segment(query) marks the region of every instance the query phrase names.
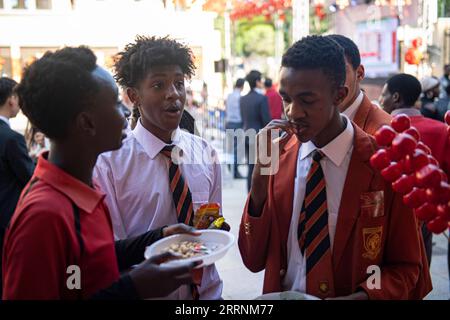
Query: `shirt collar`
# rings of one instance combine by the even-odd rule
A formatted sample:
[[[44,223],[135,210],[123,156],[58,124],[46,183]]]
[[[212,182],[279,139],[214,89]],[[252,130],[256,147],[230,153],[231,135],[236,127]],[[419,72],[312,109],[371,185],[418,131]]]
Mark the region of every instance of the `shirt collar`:
[[[363,92],[361,90],[358,96],[355,100],[343,113],[344,114],[351,120],[353,120],[356,113],[363,100],[364,96]]]
[[[3,120],[10,128],[10,123],[9,119],[5,117],[0,115],[0,120]]]
[[[158,138],[145,128],[144,128],[139,119],[136,126],[132,132],[136,139],[143,148],[145,152],[149,155],[149,157],[153,160],[167,144]],[[180,144],[182,132],[178,127],[172,135],[172,144],[177,145],[182,149],[183,149]]]
[[[75,203],[78,208],[87,213],[92,213],[101,201],[104,199],[105,195],[99,191],[97,185],[94,185],[95,189],[90,187],[53,164],[48,161],[48,152],[44,152],[39,158],[34,175],[71,199]]]
[[[399,114],[404,114],[408,116],[420,116],[421,114],[421,112],[419,110],[412,107],[410,108],[401,108],[393,110],[391,113],[392,116],[395,116]]]
[[[354,131],[353,125],[346,115],[342,115],[346,120],[346,127],[343,132],[342,132],[325,146],[319,149],[320,151],[338,167],[341,165],[346,155],[353,145]],[[318,149],[311,140],[301,145],[300,150],[300,159],[302,160],[311,155],[314,150]]]

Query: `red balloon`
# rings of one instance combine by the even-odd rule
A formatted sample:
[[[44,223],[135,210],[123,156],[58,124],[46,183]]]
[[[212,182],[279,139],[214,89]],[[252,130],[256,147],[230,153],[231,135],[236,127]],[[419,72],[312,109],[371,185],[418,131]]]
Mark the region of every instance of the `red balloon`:
[[[434,219],[437,215],[437,209],[435,205],[428,203],[426,203],[421,206],[415,209],[414,211],[418,219],[422,221],[428,221]]]
[[[388,152],[388,155],[392,161],[394,161],[399,162],[404,156],[396,149],[392,149],[392,147],[390,147],[385,150]]]
[[[437,208],[437,212],[438,216],[439,216],[443,219],[447,221],[450,221],[450,206],[447,204],[443,205],[438,205]]]
[[[394,130],[400,133],[410,128],[410,119],[407,115],[403,114],[400,114],[396,116],[391,120],[391,125]]]
[[[420,138],[420,134],[418,130],[414,127],[410,127],[410,128],[404,131],[404,133],[408,134],[412,136],[416,139],[417,142],[419,142],[421,137]]]
[[[440,172],[441,176],[441,180],[445,182],[448,182],[448,178],[445,172],[441,169]]]
[[[442,180],[438,188],[436,188],[436,192],[438,195],[439,203],[440,203],[444,204],[449,202],[450,200],[450,186],[447,182],[443,181]]]
[[[430,164],[435,164],[433,165],[439,166],[439,162],[431,155],[428,155],[429,160]]]
[[[399,163],[395,162],[391,162],[391,163],[388,167],[384,168],[381,172],[381,174],[386,181],[391,182],[395,181],[396,180],[401,176],[402,172],[402,165]]]
[[[390,146],[391,143],[397,134],[394,130],[394,129],[389,126],[385,125],[381,126],[376,132],[374,136],[378,145],[381,146]]]
[[[449,110],[445,113],[445,117],[444,117],[446,124],[450,126],[450,110]]]
[[[423,204],[425,203],[426,199],[425,190],[423,189],[414,187],[412,191],[409,193],[403,196],[403,201],[405,205],[411,208],[417,208]]]
[[[414,137],[408,134],[404,133],[400,133],[393,139],[392,144],[392,149],[394,153],[398,153],[404,156],[409,155],[413,153],[417,145],[417,142]]]
[[[419,170],[426,165],[430,163],[429,162],[428,156],[424,151],[420,149],[416,149],[412,155],[411,156],[411,162],[413,169],[413,170],[417,171]]]
[[[441,181],[441,175],[439,171],[439,167],[433,164],[428,164],[418,171],[416,173],[416,183],[418,187],[433,188],[438,187]]]
[[[446,204],[441,204],[437,206],[437,212],[438,216],[445,220],[450,221],[450,205]]]
[[[389,157],[389,153],[384,149],[380,149],[370,157],[370,162],[372,166],[372,167],[378,170],[381,170],[385,168],[389,165],[391,161]]]
[[[427,188],[425,192],[426,192],[426,197],[428,202],[434,204],[439,204],[441,199],[438,190],[438,188]]]
[[[444,219],[441,217],[439,216],[434,219],[428,222],[427,225],[428,230],[436,234],[439,234],[443,232],[449,227],[448,222]]]
[[[418,141],[417,148],[420,149],[426,153],[426,154],[430,155],[431,153],[431,149],[426,145],[422,142],[420,141],[419,143]]]
[[[401,160],[402,167],[405,174],[410,174],[414,172],[415,170],[413,166],[412,157],[411,155],[407,155],[403,160]]]
[[[403,174],[402,176],[393,183],[392,182],[392,187],[394,191],[403,195],[408,193],[411,192],[414,186],[414,182],[415,182],[414,176],[411,176]]]

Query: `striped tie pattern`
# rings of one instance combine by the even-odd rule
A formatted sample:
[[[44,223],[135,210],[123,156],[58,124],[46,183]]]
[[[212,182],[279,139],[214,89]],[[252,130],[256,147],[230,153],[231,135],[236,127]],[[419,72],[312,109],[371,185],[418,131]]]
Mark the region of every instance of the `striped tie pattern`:
[[[167,145],[160,152],[169,159],[169,181],[174,203],[177,213],[177,219],[179,223],[183,223],[187,225],[193,226],[193,219],[194,215],[193,211],[192,196],[188,186],[182,175],[178,164],[174,163],[172,159],[172,152],[175,147],[174,145]],[[195,269],[193,272],[194,283],[200,284],[203,273],[203,269]],[[193,284],[191,286],[191,293],[194,300],[199,300],[199,294],[197,285]],[[182,150],[180,150],[180,154],[182,155]]]
[[[326,190],[326,185],[322,168],[320,164],[323,155],[320,151],[316,150],[312,152],[312,160],[311,167],[307,175],[305,195],[300,215],[297,233],[300,249],[303,256],[306,260],[306,289],[308,293],[324,298],[332,295],[334,291],[332,263],[328,225],[328,216]]]
[[[178,222],[183,223],[187,225],[193,225],[193,218],[194,216],[193,211],[192,196],[188,186],[183,177],[180,169],[178,165],[172,161],[172,152],[175,146],[173,145],[168,145],[163,148],[161,152],[164,155],[169,159],[170,166],[169,167],[169,176],[170,188],[172,192],[174,204],[177,212]]]

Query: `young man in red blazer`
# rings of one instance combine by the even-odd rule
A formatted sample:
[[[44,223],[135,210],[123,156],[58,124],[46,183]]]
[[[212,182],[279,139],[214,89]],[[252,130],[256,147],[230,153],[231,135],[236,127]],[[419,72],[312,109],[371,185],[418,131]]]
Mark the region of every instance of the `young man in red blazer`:
[[[365,71],[364,67],[361,63],[361,59],[359,50],[356,44],[350,39],[342,35],[335,34],[327,36],[339,44],[344,50],[345,60],[346,76],[345,85],[349,91],[347,96],[339,106],[341,112],[344,114],[366,133],[373,135],[383,125],[390,124],[391,116],[376,105],[372,104],[368,97],[361,89],[360,84],[365,76]]]
[[[351,299],[422,299],[431,289],[431,281],[415,218],[411,210],[404,206],[401,199],[369,164],[369,159],[376,149],[375,141],[339,112],[338,107],[349,91],[345,86],[345,69],[343,49],[329,38],[318,36],[309,36],[294,44],[283,56],[279,91],[283,99],[288,121],[274,120],[261,131],[258,138],[268,138],[266,147],[269,155],[277,148],[280,152],[279,158],[274,157],[268,165],[259,155],[264,144],[259,144],[257,162],[253,176],[252,187],[243,214],[239,237],[239,247],[245,265],[254,273],[265,269],[263,293],[293,290],[308,293],[322,298]],[[284,131],[288,134],[278,142],[269,139],[273,131]]]

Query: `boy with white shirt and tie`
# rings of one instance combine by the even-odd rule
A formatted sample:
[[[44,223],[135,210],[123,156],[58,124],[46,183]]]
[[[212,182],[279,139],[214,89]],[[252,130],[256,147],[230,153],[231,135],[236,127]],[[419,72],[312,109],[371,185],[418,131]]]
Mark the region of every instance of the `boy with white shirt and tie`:
[[[173,39],[139,36],[135,42],[127,45],[115,65],[116,79],[125,90],[129,98],[139,110],[141,116],[136,126],[119,150],[103,154],[99,157],[94,174],[102,188],[107,194],[106,200],[110,210],[115,237],[120,239],[136,235],[154,228],[181,222],[191,225],[194,213],[203,203],[221,203],[221,169],[215,150],[203,139],[181,130],[179,126],[186,99],[185,79],[191,77],[195,71],[194,58],[190,49]],[[167,296],[168,299],[221,299],[222,282],[214,265],[202,269],[203,273],[197,272],[194,277],[198,286],[184,286]],[[171,157],[178,154],[179,158]]]

